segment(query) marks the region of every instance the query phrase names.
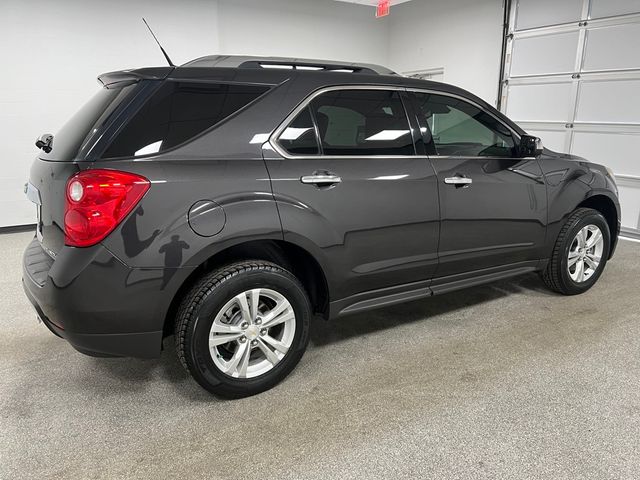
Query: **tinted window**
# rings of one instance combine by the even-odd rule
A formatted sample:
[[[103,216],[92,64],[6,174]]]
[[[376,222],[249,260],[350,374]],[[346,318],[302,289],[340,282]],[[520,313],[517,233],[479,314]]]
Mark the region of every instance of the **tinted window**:
[[[279,140],[280,145],[289,153],[299,155],[311,155],[319,153],[319,149],[315,130],[309,108],[306,108],[290,123],[280,135]]]
[[[407,117],[398,92],[379,90],[343,90],[324,93],[313,100],[311,105],[321,140],[322,150],[325,155],[411,155],[415,153]]]
[[[130,121],[125,126],[104,154],[106,158],[126,156],[138,156],[160,152],[179,145],[211,127],[248,104],[266,91],[267,87],[259,86],[167,81],[160,87]]]
[[[492,116],[478,108],[462,100],[446,96],[422,93],[413,94],[416,101],[419,116],[422,123],[428,125],[438,155],[459,156],[488,156],[515,157],[515,143],[510,130]]]
[[[99,91],[73,116],[66,123],[54,136],[51,153],[40,152],[40,156],[48,160],[70,161],[74,159],[82,148],[92,136],[94,132],[101,128],[109,119],[114,111],[136,86],[130,85],[119,88],[103,88]]]

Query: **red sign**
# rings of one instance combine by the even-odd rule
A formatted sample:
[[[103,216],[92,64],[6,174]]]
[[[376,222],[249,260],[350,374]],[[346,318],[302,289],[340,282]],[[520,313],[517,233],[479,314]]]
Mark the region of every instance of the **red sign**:
[[[376,11],[376,18],[384,17],[385,16],[389,15],[390,9],[390,0],[379,0],[378,3]]]

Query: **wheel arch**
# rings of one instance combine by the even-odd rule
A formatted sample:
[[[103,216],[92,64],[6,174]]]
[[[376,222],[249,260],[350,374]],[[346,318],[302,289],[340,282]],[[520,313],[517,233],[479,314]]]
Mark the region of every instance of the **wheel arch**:
[[[611,239],[609,253],[609,259],[613,256],[617,242],[620,216],[619,210],[615,202],[608,196],[604,194],[595,194],[580,202],[575,208],[591,208],[601,213],[607,222],[610,231]]]
[[[329,315],[329,289],[326,275],[317,259],[305,249],[289,241],[270,239],[262,239],[258,240],[250,240],[229,246],[215,253],[199,264],[182,283],[175,294],[166,313],[164,321],[164,336],[172,335],[176,312],[182,299],[186,293],[204,273],[220,267],[226,264],[241,260],[263,260],[272,262],[286,269],[295,275],[305,287],[315,313],[327,319]]]

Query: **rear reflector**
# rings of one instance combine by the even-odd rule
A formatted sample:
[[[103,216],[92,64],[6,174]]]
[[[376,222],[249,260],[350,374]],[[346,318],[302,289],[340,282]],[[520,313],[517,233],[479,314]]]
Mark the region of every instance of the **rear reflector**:
[[[81,172],[73,176],[67,181],[65,199],[65,214],[64,219],[65,245],[79,247],[86,247],[94,245],[102,240],[117,227],[120,222],[128,215],[141,199],[150,187],[150,182],[144,177],[130,173],[113,170],[95,169]]]

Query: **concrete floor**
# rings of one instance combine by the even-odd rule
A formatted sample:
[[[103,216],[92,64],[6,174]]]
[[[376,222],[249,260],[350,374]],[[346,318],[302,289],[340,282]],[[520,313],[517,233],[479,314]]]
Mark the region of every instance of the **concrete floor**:
[[[210,396],[192,381],[179,365],[170,341],[160,360],[98,359],[82,356],[38,324],[20,286],[20,255],[31,234],[0,235],[2,306],[0,317],[0,479],[37,478],[276,478],[293,479],[408,478],[637,479],[640,471],[640,244],[624,241],[596,287],[583,296],[563,297],[548,292],[534,275],[330,322],[314,322],[310,348],[295,372],[276,389],[242,401],[223,401]]]

